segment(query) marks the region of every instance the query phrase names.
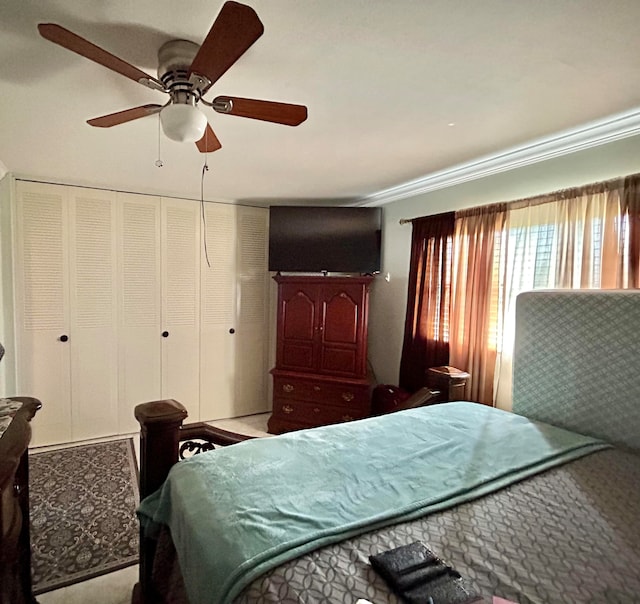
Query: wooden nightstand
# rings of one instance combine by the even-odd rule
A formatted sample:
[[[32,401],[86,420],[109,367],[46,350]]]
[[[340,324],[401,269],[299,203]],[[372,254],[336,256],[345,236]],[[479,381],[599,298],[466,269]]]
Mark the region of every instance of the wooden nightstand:
[[[465,400],[465,390],[470,374],[466,372],[451,366],[430,367],[427,371],[427,383],[429,387],[441,391],[440,400],[442,402],[446,401]]]

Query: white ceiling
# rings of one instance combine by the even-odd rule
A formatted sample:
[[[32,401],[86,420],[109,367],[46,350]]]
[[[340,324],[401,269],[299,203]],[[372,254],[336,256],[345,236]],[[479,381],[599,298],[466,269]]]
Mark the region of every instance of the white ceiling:
[[[265,203],[285,201],[348,203],[447,168],[640,107],[640,0],[246,0],[258,13],[266,32],[212,88],[206,99],[222,94],[306,104],[310,118],[296,128],[218,114],[205,108],[223,149],[209,155],[204,188],[205,199]],[[194,146],[161,139],[162,169],[154,166],[158,155],[158,119],[152,116],[109,129],[91,128],[84,120],[146,103],[165,103],[166,97],[40,38],[35,25],[40,22],[56,22],[155,76],[157,48],[170,39],[182,38],[201,43],[218,13],[223,1],[127,0],[2,0],[0,15],[0,166],[19,176],[199,199],[203,159]]]

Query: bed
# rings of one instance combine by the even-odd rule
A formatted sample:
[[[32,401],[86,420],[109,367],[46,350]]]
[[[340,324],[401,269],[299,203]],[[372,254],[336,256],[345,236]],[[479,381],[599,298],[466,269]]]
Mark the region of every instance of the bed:
[[[421,540],[456,569],[489,603],[494,595],[524,604],[550,602],[587,603],[640,603],[640,343],[640,291],[630,291],[551,291],[523,293],[518,299],[514,377],[514,414],[467,402],[445,403],[396,412],[385,416],[262,439],[248,439],[203,425],[182,425],[187,413],[175,400],[146,403],[135,410],[141,425],[141,551],[140,582],[134,591],[134,601],[183,603],[350,602],[365,598],[376,604],[400,602],[369,565],[369,555]],[[183,452],[208,451],[177,463]]]

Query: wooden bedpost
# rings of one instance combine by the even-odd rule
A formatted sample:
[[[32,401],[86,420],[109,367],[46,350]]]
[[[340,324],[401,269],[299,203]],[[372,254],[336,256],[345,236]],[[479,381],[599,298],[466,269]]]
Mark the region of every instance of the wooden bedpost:
[[[180,441],[186,441],[183,445],[188,453],[193,454],[212,449],[216,446],[228,446],[253,438],[210,426],[202,422],[182,425],[187,416],[187,412],[183,405],[172,399],[168,399],[140,404],[135,407],[135,416],[140,424],[140,494],[141,500],[159,489],[166,479],[172,466],[180,460]],[[154,589],[152,581],[152,571],[156,545],[156,541],[145,536],[140,530],[139,581],[133,589],[132,604],[156,604],[162,600]],[[195,438],[199,443],[189,442]]]
[[[140,404],[135,407],[135,416],[141,426],[140,439],[140,495],[141,499],[151,494],[161,486],[166,478],[170,469],[178,460],[178,452],[180,436],[180,428],[188,413],[182,404],[172,399],[168,399]]]
[[[183,405],[172,399],[143,403],[135,407],[135,416],[141,426],[140,437],[140,498],[142,499],[157,490],[165,480],[171,468],[178,460],[181,425],[187,416],[187,412]],[[134,587],[132,598],[134,604],[151,604],[159,600],[153,592],[151,575],[155,545],[155,541],[145,537],[141,529],[140,537],[139,583]]]

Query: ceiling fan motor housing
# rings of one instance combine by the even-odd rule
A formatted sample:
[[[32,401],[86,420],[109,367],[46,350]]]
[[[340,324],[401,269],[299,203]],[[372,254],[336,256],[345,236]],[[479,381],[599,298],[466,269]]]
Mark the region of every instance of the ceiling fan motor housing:
[[[200,47],[195,43],[185,40],[173,40],[164,44],[158,51],[158,77],[163,83],[170,94],[173,102],[180,103],[190,102],[188,97],[193,96],[196,103],[200,98],[200,87],[194,85],[194,82],[189,80],[188,73],[191,65]]]
[[[171,102],[161,110],[160,115],[163,130],[168,137],[179,142],[195,142],[201,138],[207,125],[206,117],[197,108],[197,104],[200,99],[201,92],[188,77],[189,68],[200,47],[192,42],[184,40],[173,40],[164,44],[158,51],[158,77],[163,83],[171,98]]]

